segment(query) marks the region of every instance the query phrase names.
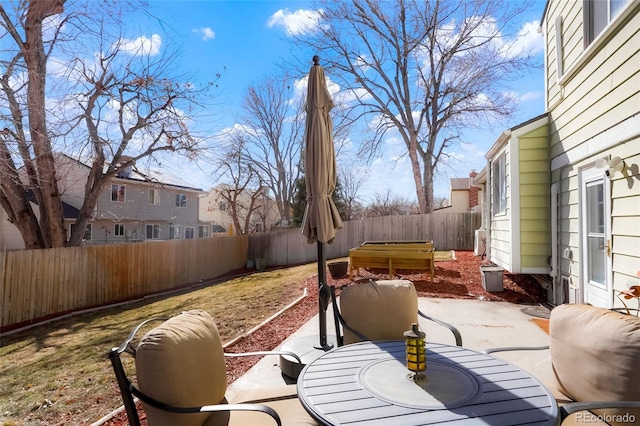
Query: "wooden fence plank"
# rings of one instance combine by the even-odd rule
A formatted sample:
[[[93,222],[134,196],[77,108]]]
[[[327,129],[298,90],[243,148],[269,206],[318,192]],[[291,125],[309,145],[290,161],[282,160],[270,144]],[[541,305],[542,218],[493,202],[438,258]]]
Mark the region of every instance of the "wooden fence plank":
[[[0,253],[0,328],[4,329],[13,325],[47,316],[97,305],[112,303],[211,279],[246,265],[247,261],[265,257],[268,265],[290,265],[317,261],[317,244],[309,244],[298,228],[243,236],[218,235],[204,239],[157,241],[96,246],[4,252]],[[434,246],[439,250],[472,250],[474,231],[481,226],[480,214],[462,213],[382,217],[345,222],[342,230],[338,231],[334,243],[325,245],[327,260],[347,256],[349,249],[358,246],[366,240],[434,240]]]

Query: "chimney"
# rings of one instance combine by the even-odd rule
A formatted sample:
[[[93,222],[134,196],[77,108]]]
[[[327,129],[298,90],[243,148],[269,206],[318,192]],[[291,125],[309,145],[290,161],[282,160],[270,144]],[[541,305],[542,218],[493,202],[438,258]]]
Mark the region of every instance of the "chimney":
[[[477,175],[476,171],[472,170],[469,175],[469,209],[478,206],[478,196],[479,188],[475,184],[475,178]]]

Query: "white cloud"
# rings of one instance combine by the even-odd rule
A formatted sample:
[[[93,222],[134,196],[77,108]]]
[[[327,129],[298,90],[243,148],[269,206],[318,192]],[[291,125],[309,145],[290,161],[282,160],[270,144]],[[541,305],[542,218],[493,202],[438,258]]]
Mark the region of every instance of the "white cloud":
[[[520,103],[521,102],[526,102],[524,101],[534,100],[538,99],[542,97],[542,93],[538,92],[527,92],[519,96]]]
[[[275,26],[280,26],[284,28],[286,33],[291,36],[299,35],[316,31],[319,26],[322,18],[323,12],[322,10],[309,10],[299,9],[294,12],[289,11],[289,8],[279,10],[272,15],[267,22],[267,26],[271,28]]]
[[[192,32],[199,34],[202,36],[202,40],[207,41],[207,40],[215,38],[215,32],[209,27],[202,27],[204,28],[194,29],[193,28]]]
[[[158,34],[154,34],[149,38],[145,36],[141,36],[133,40],[125,39],[121,39],[118,43],[117,48],[132,55],[145,55],[154,56],[158,54],[162,43],[161,38]]]
[[[505,41],[500,50],[502,55],[506,57],[515,57],[520,55],[537,54],[544,50],[544,39],[542,35],[538,33],[539,21],[526,22],[519,31],[517,36],[513,40]]]

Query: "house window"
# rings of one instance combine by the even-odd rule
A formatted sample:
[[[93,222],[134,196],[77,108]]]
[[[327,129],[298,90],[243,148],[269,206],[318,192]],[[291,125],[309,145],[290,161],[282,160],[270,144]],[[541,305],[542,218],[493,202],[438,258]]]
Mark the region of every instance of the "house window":
[[[121,223],[115,223],[114,226],[114,236],[124,236],[125,234],[125,225]]]
[[[186,207],[187,205],[187,198],[186,194],[176,194],[176,206],[179,207]]]
[[[506,154],[502,154],[494,163],[493,172],[493,215],[506,214],[507,196],[506,193],[507,186],[506,177]]]
[[[180,226],[170,225],[169,228],[169,239],[180,239]]]
[[[623,9],[632,0],[584,0],[584,31],[585,47],[592,43],[595,39],[605,28]]]
[[[148,204],[151,205],[159,205],[159,190],[157,189],[149,189],[148,192]]]
[[[111,190],[111,200],[114,202],[121,202],[125,203],[126,199],[125,195],[126,189],[125,185],[113,184],[112,183]]]
[[[219,202],[219,210],[224,212],[228,210],[228,203],[226,202]]]
[[[199,227],[199,238],[206,238],[210,236],[210,226],[206,225],[202,225],[200,226]]]
[[[185,227],[185,239],[193,239],[194,237],[194,227]]]
[[[146,227],[146,239],[159,239],[160,237],[160,225],[156,224],[147,224]]]

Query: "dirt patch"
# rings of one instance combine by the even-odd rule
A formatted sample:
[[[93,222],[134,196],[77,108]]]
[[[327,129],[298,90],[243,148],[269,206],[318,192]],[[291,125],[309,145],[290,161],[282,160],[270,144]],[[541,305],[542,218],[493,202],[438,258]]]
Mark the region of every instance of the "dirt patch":
[[[461,299],[473,299],[491,301],[502,301],[520,304],[538,304],[545,301],[545,293],[541,286],[530,276],[504,273],[504,291],[497,293],[491,293],[483,289],[479,267],[482,260],[471,252],[455,252],[456,259],[436,262],[436,269],[433,284],[429,274],[422,271],[407,271],[399,270],[397,278],[409,279],[413,282],[420,297],[427,297]],[[304,280],[308,293],[308,297],[251,335],[239,341],[227,349],[228,352],[243,352],[259,350],[272,350],[301,326],[318,313],[317,275]],[[261,357],[227,358],[228,383],[231,383],[249,370]],[[328,284],[335,287],[338,291],[346,286],[355,284],[349,278],[333,279],[327,271]],[[360,277],[370,277],[380,279],[388,279],[388,272],[381,270],[360,270]],[[106,424],[112,426],[126,425],[126,415],[122,413]],[[233,271],[237,274],[242,271]]]

